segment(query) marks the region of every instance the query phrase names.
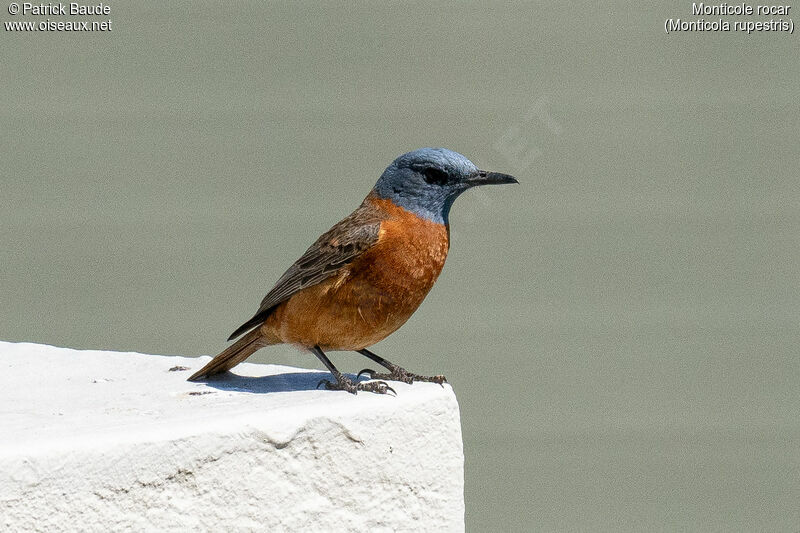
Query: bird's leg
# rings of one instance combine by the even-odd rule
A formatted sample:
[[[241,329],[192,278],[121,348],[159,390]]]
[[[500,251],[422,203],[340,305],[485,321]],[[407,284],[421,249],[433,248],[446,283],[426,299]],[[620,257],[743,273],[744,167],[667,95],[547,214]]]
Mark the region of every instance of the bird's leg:
[[[366,349],[362,349],[357,351],[390,371],[389,373],[378,373],[370,369],[365,369],[358,373],[358,377],[365,373],[371,379],[391,380],[400,381],[410,384],[416,381],[433,382],[441,385],[447,380],[443,375],[431,376],[423,376],[409,372],[401,367],[386,360],[374,353]]]
[[[315,346],[309,350],[315,354],[332,374],[336,380],[336,383],[326,380],[321,380],[316,387],[324,383],[328,390],[343,390],[356,395],[358,390],[373,392],[380,394],[385,394],[390,391],[396,394],[394,390],[382,381],[360,382],[357,383],[345,376],[335,367],[319,346]]]

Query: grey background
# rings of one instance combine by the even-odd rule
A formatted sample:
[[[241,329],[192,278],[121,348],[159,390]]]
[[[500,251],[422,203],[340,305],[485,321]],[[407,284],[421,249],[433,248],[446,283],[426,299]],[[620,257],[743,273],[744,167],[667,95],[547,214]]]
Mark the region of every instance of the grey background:
[[[665,17],[690,17],[691,3],[521,4],[289,4],[258,2],[112,2],[112,33],[0,33],[0,155],[0,339],[77,347],[193,355],[219,352],[229,332],[250,315],[277,277],[319,234],[356,207],[386,165],[400,153],[422,146],[445,146],[464,153],[482,168],[517,174],[521,185],[468,192],[453,206],[451,256],[437,285],[408,325],[375,347],[377,352],[420,373],[444,373],[456,389],[462,411],[466,464],[467,525],[471,531],[586,530],[796,530],[800,519],[800,437],[798,381],[800,189],[797,176],[800,67],[797,36],[785,34],[664,34]],[[286,346],[259,351],[254,360],[314,367],[314,358]],[[340,353],[333,360],[349,372],[366,366],[359,355]]]

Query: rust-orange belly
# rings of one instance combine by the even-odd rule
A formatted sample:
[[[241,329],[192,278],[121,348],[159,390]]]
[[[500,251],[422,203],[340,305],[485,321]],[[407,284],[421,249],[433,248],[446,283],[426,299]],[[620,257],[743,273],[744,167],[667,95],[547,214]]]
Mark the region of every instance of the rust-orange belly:
[[[389,200],[369,199],[376,207],[390,215],[382,222],[377,243],[335,276],[299,292],[277,307],[261,328],[265,336],[281,342],[310,347],[316,345],[329,350],[356,350],[367,347],[381,340],[402,326],[419,306],[435,282],[445,262],[449,245],[447,226],[429,221],[393,205]]]

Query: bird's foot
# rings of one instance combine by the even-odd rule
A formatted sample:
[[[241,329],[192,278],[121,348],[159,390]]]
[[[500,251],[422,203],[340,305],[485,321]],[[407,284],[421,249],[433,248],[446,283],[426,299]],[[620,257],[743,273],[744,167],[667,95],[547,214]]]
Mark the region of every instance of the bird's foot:
[[[389,373],[379,373],[371,369],[364,369],[358,374],[358,378],[363,374],[368,376],[372,380],[388,380],[399,381],[410,384],[416,381],[425,382],[431,382],[443,385],[447,380],[443,375],[429,376],[424,376],[409,372],[401,367],[391,364]]]
[[[336,382],[332,382],[326,379],[321,380],[318,384],[317,388],[324,383],[327,390],[343,390],[355,395],[359,391],[365,391],[380,394],[386,394],[390,392],[396,395],[395,391],[383,381],[355,382],[342,374],[334,375]]]

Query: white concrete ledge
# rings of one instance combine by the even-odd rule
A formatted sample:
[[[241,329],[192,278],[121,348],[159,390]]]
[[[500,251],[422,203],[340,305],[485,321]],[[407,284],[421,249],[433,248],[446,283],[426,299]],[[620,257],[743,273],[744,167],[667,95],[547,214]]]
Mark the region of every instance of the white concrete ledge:
[[[464,529],[463,458],[458,404],[450,386],[392,383],[398,396],[314,390],[325,373],[275,365],[240,364],[232,374],[210,384],[185,382],[189,372],[174,367],[200,368],[209,358],[165,357],[132,353],[80,351],[33,344],[0,343],[0,530],[51,531],[167,530],[238,531],[393,531],[432,530],[459,531]]]

